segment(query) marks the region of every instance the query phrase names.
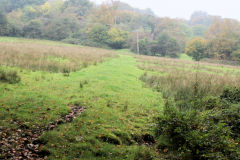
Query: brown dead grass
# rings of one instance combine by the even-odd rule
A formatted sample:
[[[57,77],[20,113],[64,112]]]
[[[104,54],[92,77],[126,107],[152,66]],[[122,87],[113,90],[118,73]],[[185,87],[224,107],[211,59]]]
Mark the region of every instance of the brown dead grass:
[[[197,71],[211,73],[223,75],[233,75],[235,76],[240,75],[240,66],[233,66],[220,64],[216,64],[204,62],[198,62],[186,60],[182,60],[176,59],[157,57],[143,56],[136,56],[137,60],[140,64],[139,63],[139,68],[144,69],[142,70],[157,71],[162,73],[177,72],[183,72],[181,71],[192,72]]]
[[[0,65],[15,67],[20,67],[25,69],[36,70],[40,70],[54,72],[68,72],[75,71],[93,64],[95,65],[102,62],[107,59],[117,57],[117,55],[114,51],[96,48],[75,46],[60,46],[41,44],[22,43],[18,43],[0,42]]]
[[[163,93],[164,97],[174,97],[177,99],[185,99],[188,97],[196,96],[213,95],[217,95],[221,94],[225,87],[240,87],[240,67],[235,66],[223,65],[217,64],[205,63],[175,59],[154,57],[144,56],[136,56],[137,60],[139,63],[138,67],[146,72],[141,78],[147,85],[154,88]],[[160,74],[155,74],[155,72],[158,73]]]

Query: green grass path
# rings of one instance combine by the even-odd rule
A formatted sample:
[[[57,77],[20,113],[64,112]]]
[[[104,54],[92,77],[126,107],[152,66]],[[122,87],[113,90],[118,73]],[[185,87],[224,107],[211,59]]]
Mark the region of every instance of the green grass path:
[[[147,88],[144,88],[142,82],[138,80],[139,77],[142,73],[142,71],[136,68],[136,62],[133,57],[126,55],[122,55],[120,58],[114,59],[99,65],[90,67],[82,71],[78,72],[72,74],[68,83],[72,84],[76,81],[90,81],[87,85],[83,87],[72,101],[77,103],[79,100],[80,105],[89,106],[83,116],[74,121],[72,124],[62,126],[59,131],[55,131],[47,133],[43,136],[43,139],[50,140],[45,148],[49,149],[53,154],[50,158],[64,158],[68,159],[72,158],[87,159],[134,159],[136,152],[142,152],[146,148],[138,146],[134,140],[134,139],[138,139],[144,134],[152,132],[151,125],[154,116],[161,110],[162,104],[162,100],[160,95]]]
[[[139,78],[144,72],[138,69],[136,60],[130,55],[121,54],[119,58],[112,59],[96,66],[91,66],[87,68],[71,74],[70,77],[64,77],[60,74],[54,74],[42,72],[29,72],[25,71],[21,72],[22,80],[21,84],[17,85],[0,85],[0,90],[4,90],[0,96],[0,104],[2,104],[0,119],[9,119],[0,125],[10,126],[9,123],[13,117],[32,127],[45,125],[68,111],[67,104],[74,103],[80,106],[86,106],[87,110],[82,115],[71,123],[63,125],[53,131],[43,134],[42,139],[48,143],[43,147],[51,152],[50,159],[133,159],[138,152],[142,152],[149,148],[140,146],[135,142],[141,138],[141,136],[148,133],[152,134],[152,125],[153,118],[162,110],[163,101],[160,94],[151,90],[150,88],[145,88]],[[4,106],[11,109],[8,112],[4,110]],[[19,104],[23,105],[20,107],[15,107]]]

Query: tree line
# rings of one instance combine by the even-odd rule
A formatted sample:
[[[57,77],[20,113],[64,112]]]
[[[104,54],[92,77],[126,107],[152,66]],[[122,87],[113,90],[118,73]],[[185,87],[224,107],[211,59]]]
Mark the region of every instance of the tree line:
[[[200,38],[198,37],[193,39],[188,42],[187,41],[186,49],[186,53],[191,56],[196,60],[199,60],[203,58],[214,58],[222,60],[229,60],[240,61],[240,25],[238,21],[237,20],[227,19],[215,18],[211,25],[206,32],[205,36]]]
[[[117,1],[107,1],[101,5],[97,5],[87,0],[24,0],[19,1],[13,0],[0,0],[0,36],[8,36],[34,38],[46,39],[91,46],[117,49],[128,48],[135,52],[139,50],[139,54],[157,56],[178,57],[180,53],[185,52],[196,59],[207,58],[212,58],[232,60],[239,60],[239,21],[228,19],[224,19],[215,16],[211,16],[204,12],[195,12],[189,21],[182,19],[161,18],[156,16],[150,9],[142,10],[134,8],[125,3]]]

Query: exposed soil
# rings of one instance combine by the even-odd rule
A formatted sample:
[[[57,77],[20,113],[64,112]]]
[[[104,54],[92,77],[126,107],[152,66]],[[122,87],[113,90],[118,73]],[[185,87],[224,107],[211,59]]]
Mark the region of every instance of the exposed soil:
[[[19,129],[15,130],[14,131],[9,129],[3,131],[0,127],[0,159],[21,160],[45,160],[50,153],[41,149],[43,144],[42,142],[38,140],[39,138],[44,132],[52,130],[58,127],[59,125],[68,123],[72,122],[74,118],[78,117],[85,111],[85,107],[74,106],[70,106],[71,110],[68,114],[62,117],[58,120],[54,122],[43,128],[32,130],[25,126],[23,126],[19,123],[17,122]]]

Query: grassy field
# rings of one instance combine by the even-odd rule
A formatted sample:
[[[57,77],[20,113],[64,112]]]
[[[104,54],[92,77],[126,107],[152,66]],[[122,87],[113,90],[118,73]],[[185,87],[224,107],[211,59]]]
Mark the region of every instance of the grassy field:
[[[139,63],[139,67],[143,69],[161,72],[162,73],[168,73],[173,71],[182,72],[196,72],[196,71],[209,73],[223,75],[236,75],[236,76],[240,74],[240,67],[238,66],[234,66],[219,64],[210,63],[202,62],[196,62],[189,59],[175,59],[158,57],[142,56],[138,56],[136,57]]]
[[[145,72],[140,78],[147,86],[162,94],[165,100],[164,111],[159,115],[155,134],[159,151],[164,153],[164,159],[229,159],[238,160],[240,157],[239,119],[240,107],[240,70],[239,66],[234,66],[217,64],[202,62],[195,62],[191,60],[184,60],[154,57],[144,56],[135,56],[139,62],[138,67]]]
[[[179,59],[184,60],[191,60],[193,59],[186,54],[181,54],[179,58]]]
[[[118,56],[111,51],[102,49],[98,49],[89,47],[85,47],[69,45],[62,45],[62,43],[53,42],[49,41],[42,41],[30,40],[12,39],[8,38],[4,38],[0,40],[0,65],[14,67],[19,67],[23,69],[34,70],[40,70],[52,72],[59,72],[68,73],[72,71],[76,71],[86,67],[92,64],[96,65],[98,63],[102,63],[105,59],[112,58]],[[5,40],[7,42],[1,42]]]
[[[145,71],[145,76],[144,74],[141,78],[150,83],[152,87],[157,88],[163,93],[163,95],[168,97],[178,90],[182,90],[184,88],[189,88],[184,92],[188,92],[188,94],[192,94],[194,86],[196,84],[202,89],[204,93],[214,95],[219,95],[224,89],[224,88],[229,86],[240,87],[240,66],[232,66],[219,64],[215,64],[202,62],[195,62],[191,60],[186,60],[154,57],[144,56],[136,56],[138,63],[139,61],[138,67]]]
[[[0,38],[0,59],[1,69],[7,71],[12,70],[16,71],[21,78],[20,83],[12,84],[0,81],[0,139],[13,134],[19,129],[37,130],[59,119],[70,111],[70,106],[77,106],[84,107],[85,111],[81,116],[76,118],[70,123],[60,125],[52,131],[44,132],[39,139],[44,144],[39,148],[50,153],[48,159],[124,159],[161,159],[162,155],[150,142],[152,137],[154,137],[154,118],[161,114],[163,110],[164,102],[163,95],[179,86],[184,85],[173,80],[174,85],[169,85],[168,81],[162,81],[168,88],[162,88],[161,93],[149,88],[140,80],[144,75],[151,80],[149,76],[166,77],[163,75],[171,75],[167,78],[174,78],[173,75],[190,75],[191,79],[193,75],[188,73],[196,73],[211,74],[210,79],[216,80],[222,87],[228,84],[239,86],[239,68],[230,66],[202,63],[198,64],[190,60],[176,60],[165,58],[156,58],[144,56],[135,56],[126,50],[114,51],[80,46],[68,45],[56,42],[8,38]],[[60,72],[63,71],[62,64],[67,65],[70,70],[67,75]],[[0,159],[7,157],[3,153],[3,149],[0,149]],[[50,64],[54,64],[56,71],[49,69]],[[44,55],[40,65],[38,59]],[[188,79],[185,76],[184,79],[183,83],[187,83]],[[84,62],[88,64],[83,67]],[[231,77],[226,80],[226,76]],[[10,147],[15,147],[13,143]]]
[[[42,44],[48,45],[61,46],[75,46],[76,48],[76,45],[74,45],[70,44],[57,41],[42,40],[34,39],[19,38],[7,37],[0,37],[0,42],[18,43],[27,43]],[[81,47],[80,45],[79,47]]]
[[[21,78],[21,82],[17,84],[0,83],[0,107],[0,123],[1,129],[6,131],[10,134],[18,129],[20,125],[33,130],[47,125],[69,112],[69,104],[87,107],[86,110],[81,117],[77,118],[71,123],[62,125],[58,128],[52,131],[44,133],[41,138],[46,143],[42,149],[50,151],[49,159],[71,159],[75,158],[82,159],[132,159],[143,151],[149,149],[138,144],[142,142],[144,135],[152,134],[151,123],[153,119],[161,110],[163,105],[163,101],[160,94],[155,92],[148,88],[144,88],[142,83],[138,78],[144,73],[137,66],[136,60],[130,55],[121,53],[120,57],[114,56],[104,62],[97,65],[92,65],[75,72],[71,72],[68,77],[64,76],[60,73],[52,73],[45,71],[40,71],[13,67]],[[6,42],[1,42],[0,46],[7,46]],[[7,70],[12,69],[12,67],[3,67]],[[18,42],[15,46],[18,47]]]

